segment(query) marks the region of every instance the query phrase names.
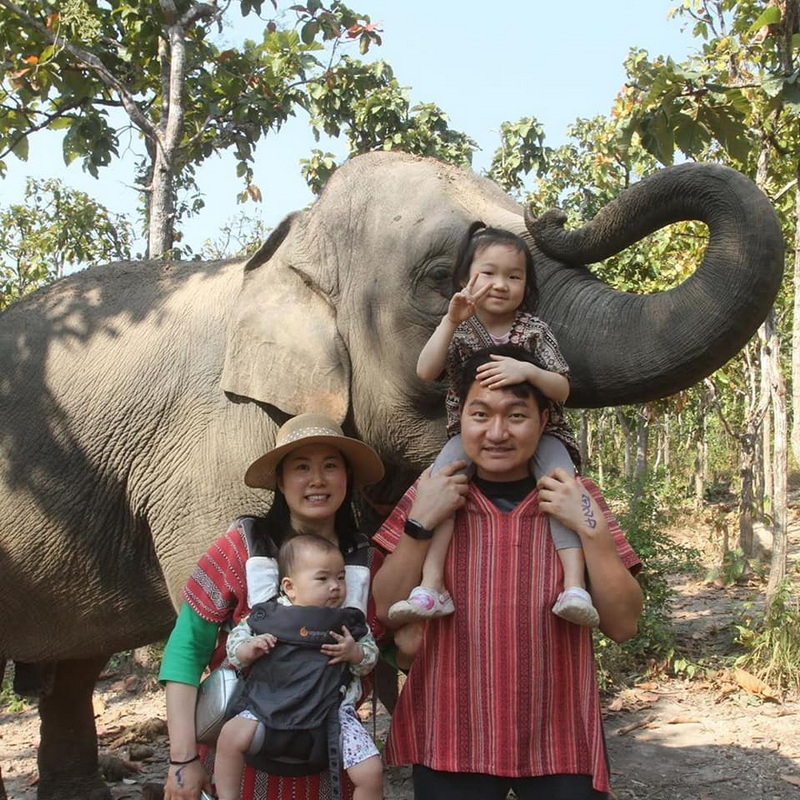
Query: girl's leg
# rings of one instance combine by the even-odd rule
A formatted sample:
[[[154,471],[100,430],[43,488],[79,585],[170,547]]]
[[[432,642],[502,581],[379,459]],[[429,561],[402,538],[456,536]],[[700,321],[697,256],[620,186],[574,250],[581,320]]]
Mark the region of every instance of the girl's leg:
[[[444,566],[454,527],[454,520],[450,518],[435,528],[433,537],[423,565],[421,584],[414,588],[407,599],[393,604],[389,610],[389,618],[394,622],[403,624],[412,621],[451,614],[454,610],[452,599],[446,589],[444,582]],[[432,474],[445,465],[460,460],[469,463],[467,469],[471,471],[471,462],[462,449],[460,434],[450,439],[437,457],[431,469]]]
[[[564,444],[557,438],[549,434],[543,434],[531,462],[531,472],[537,480],[546,475],[551,474],[556,468],[562,468],[573,476],[575,472],[575,467]],[[557,519],[550,517],[551,535],[557,550],[568,548],[581,548],[581,542],[579,536]],[[583,585],[583,578],[581,575],[581,583],[576,585]]]
[[[454,518],[449,518],[435,528],[429,549],[424,562],[421,584],[414,588],[407,599],[396,602],[390,606],[388,616],[391,621],[402,625],[424,619],[452,614],[455,609],[450,595],[444,585],[443,575],[445,562],[454,527]]]
[[[242,773],[245,765],[244,756],[249,747],[258,724],[257,720],[238,716],[227,721],[220,732],[216,747],[214,770],[214,778],[218,800],[239,800],[241,789]]]
[[[560,521],[551,516],[550,522],[551,535],[564,573],[564,588],[552,609],[554,614],[566,620],[582,626],[596,627],[599,622],[599,617],[589,594],[586,590],[585,575],[585,562],[580,537]],[[568,452],[562,442],[552,435],[544,434],[541,439],[531,463],[532,472],[537,479],[550,474],[557,468],[562,468],[573,476],[574,467]]]
[[[348,775],[354,786],[353,800],[383,800],[384,796],[383,790],[384,786],[383,767],[380,756],[374,755],[354,765],[347,770]]]
[[[564,589],[576,587],[586,589],[585,578],[585,561],[582,548],[568,547],[557,550],[557,554],[562,565],[564,576]]]
[[[433,537],[423,565],[421,586],[440,593],[445,590],[444,581],[444,566],[454,527],[454,520],[451,516],[435,528]]]

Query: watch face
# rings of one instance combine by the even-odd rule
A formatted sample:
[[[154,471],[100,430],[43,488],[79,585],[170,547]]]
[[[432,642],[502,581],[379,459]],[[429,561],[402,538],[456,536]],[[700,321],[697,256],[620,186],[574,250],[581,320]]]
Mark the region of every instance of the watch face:
[[[425,528],[418,521],[408,518],[404,525],[404,530],[406,534],[415,539],[430,539],[433,535],[433,531]]]

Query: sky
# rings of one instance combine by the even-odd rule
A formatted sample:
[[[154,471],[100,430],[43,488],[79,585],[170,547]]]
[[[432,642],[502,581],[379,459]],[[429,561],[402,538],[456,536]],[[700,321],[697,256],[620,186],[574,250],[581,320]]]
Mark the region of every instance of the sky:
[[[383,46],[371,49],[368,57],[388,60],[400,85],[409,87],[411,102],[434,102],[449,115],[451,127],[467,134],[481,147],[472,159],[475,171],[486,170],[499,141],[500,124],[533,115],[544,126],[546,145],[557,146],[567,140],[566,129],[576,119],[608,113],[625,77],[623,63],[631,47],[645,48],[651,56],[668,55],[680,61],[698,46],[680,18],[668,19],[668,12],[677,0],[573,0],[563,5],[552,0],[499,0],[495,3],[473,0],[351,0],[349,5],[381,25]],[[237,205],[236,196],[244,186],[235,176],[233,159],[222,156],[209,159],[196,175],[207,207],[183,226],[185,239],[196,252],[210,236],[243,209],[272,229],[287,213],[304,207],[314,199],[300,174],[298,162],[316,146],[344,158],[344,145],[335,141],[315,143],[306,119],[300,116],[258,143],[254,166],[255,182],[262,191],[263,203]],[[28,162],[8,157],[8,174],[0,183],[0,205],[21,201],[26,177],[58,177],[67,185],[86,192],[115,212],[129,215],[135,221],[137,195],[132,188],[136,153],[143,148],[135,139],[128,144],[123,158],[101,171],[99,181],[83,171],[78,161],[65,168],[58,135],[45,132],[32,137]],[[252,15],[228,32],[232,42],[242,35],[259,38]]]

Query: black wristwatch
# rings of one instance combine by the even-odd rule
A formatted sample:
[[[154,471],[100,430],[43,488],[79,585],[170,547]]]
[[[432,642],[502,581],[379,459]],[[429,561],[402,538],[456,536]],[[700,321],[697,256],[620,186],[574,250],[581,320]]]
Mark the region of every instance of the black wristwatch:
[[[434,531],[426,528],[419,522],[409,517],[405,522],[404,529],[405,534],[416,540],[429,540],[433,537]]]

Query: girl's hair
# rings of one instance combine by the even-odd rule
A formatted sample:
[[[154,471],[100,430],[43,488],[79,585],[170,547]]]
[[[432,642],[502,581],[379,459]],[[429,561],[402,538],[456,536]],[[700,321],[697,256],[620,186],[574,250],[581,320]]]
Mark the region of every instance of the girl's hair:
[[[290,511],[284,495],[277,487],[274,491],[272,504],[264,517],[264,524],[258,527],[257,538],[268,537],[276,548],[280,548],[284,541],[295,536],[300,532],[292,528]],[[334,520],[334,526],[342,552],[347,552],[351,549],[356,547],[358,526],[353,503],[352,474],[348,464],[347,470],[348,476],[346,493],[343,502],[336,512]],[[279,476],[281,474],[282,464],[279,464],[276,471]],[[269,545],[268,541],[263,545]]]
[[[459,248],[456,258],[452,281],[454,293],[461,291],[468,282],[472,263],[477,255],[489,246],[497,244],[509,246],[524,256],[525,264],[525,291],[520,309],[533,314],[538,306],[539,296],[532,254],[525,241],[517,235],[504,229],[488,227],[480,220],[471,224]]]

